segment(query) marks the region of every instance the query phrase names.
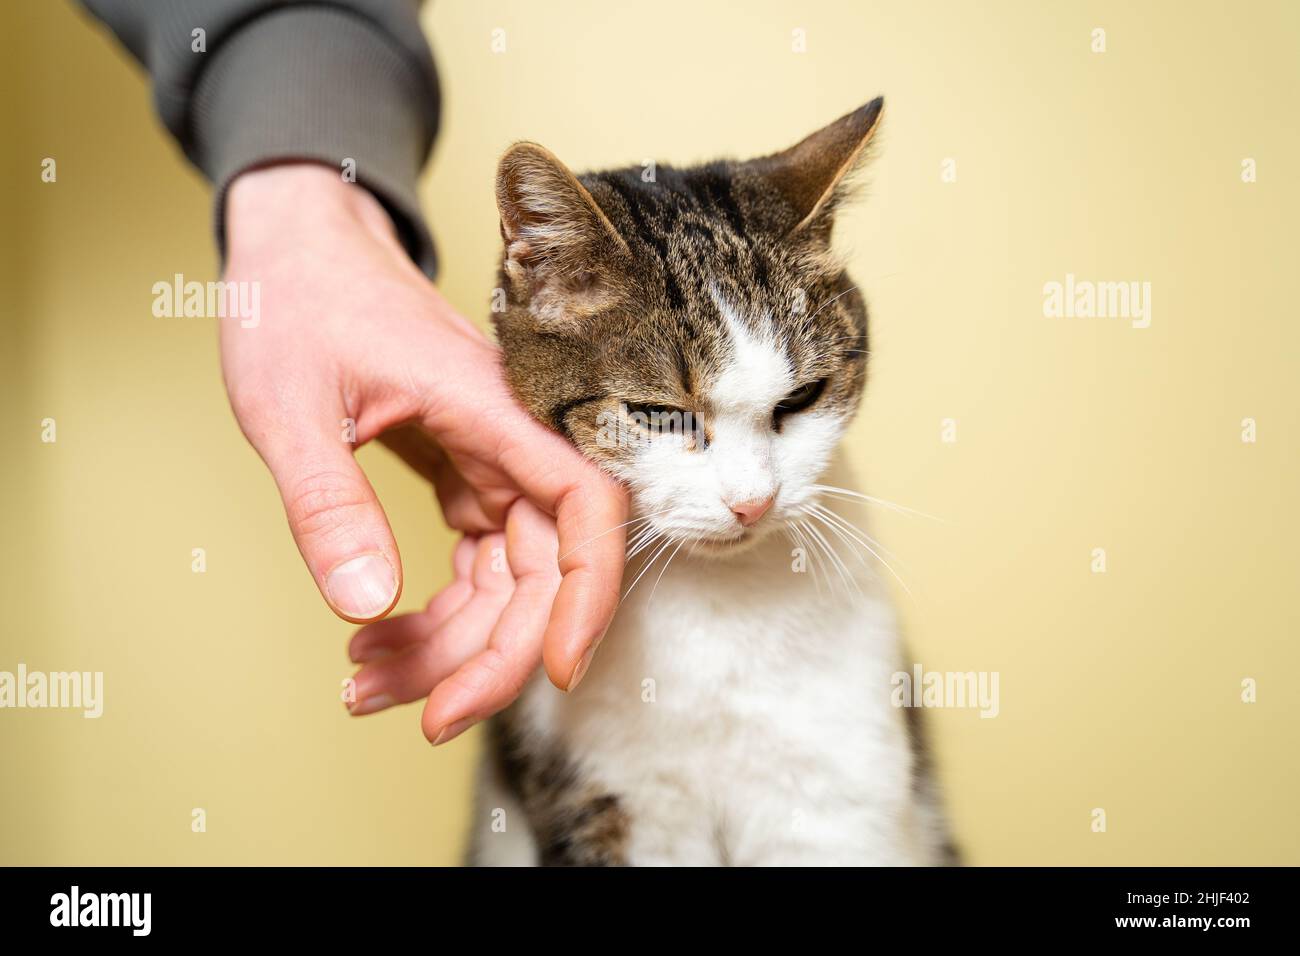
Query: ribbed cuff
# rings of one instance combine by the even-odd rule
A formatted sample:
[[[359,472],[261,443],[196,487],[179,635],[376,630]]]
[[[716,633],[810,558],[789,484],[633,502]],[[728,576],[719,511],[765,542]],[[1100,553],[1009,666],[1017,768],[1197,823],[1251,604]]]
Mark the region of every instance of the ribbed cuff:
[[[392,216],[403,243],[418,266],[432,278],[437,266],[429,230],[420,213],[415,184],[436,132],[437,102],[430,104],[427,78],[397,47],[363,19],[336,9],[306,6],[286,8],[259,16],[220,45],[199,77],[191,102],[188,141],[190,158],[215,183],[215,236],[225,258],[224,208],[226,191],[235,176],[252,168],[293,160],[319,162],[343,173],[345,160],[354,160],[356,181],[376,195]]]

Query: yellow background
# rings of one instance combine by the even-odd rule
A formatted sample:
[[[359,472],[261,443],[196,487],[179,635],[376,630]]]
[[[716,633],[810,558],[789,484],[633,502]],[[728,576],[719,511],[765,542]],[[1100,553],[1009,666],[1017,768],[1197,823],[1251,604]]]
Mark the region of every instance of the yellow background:
[[[944,518],[943,522],[874,513],[875,532],[902,558],[915,601],[899,596],[913,652],[927,669],[1000,671],[1001,715],[990,721],[964,710],[930,714],[957,835],[972,863],[1300,863],[1297,799],[1297,578],[1300,317],[1295,307],[1300,9],[1295,3],[488,3],[442,0],[423,13],[445,84],[444,127],[421,193],[441,248],[443,292],[476,321],[484,319],[498,239],[491,184],[496,157],[513,139],[537,139],[576,168],[771,152],[882,92],[889,109],[868,196],[841,224],[838,237],[873,308],[872,381],[850,447],[867,491]],[[213,320],[153,318],[151,284],[171,277],[214,278],[207,188],[158,127],[142,75],[103,33],[69,4],[6,4],[0,34],[3,97],[0,413],[4,417],[0,669],[104,670],[106,711],[98,722],[63,711],[0,711],[0,861],[7,863],[452,863],[459,854],[477,732],[435,752],[420,736],[417,707],[351,721],[338,698],[350,628],[327,612],[293,547],[271,480],[234,425],[219,380]],[[428,490],[381,448],[359,452],[391,516],[406,563],[405,608],[417,608],[446,577],[450,542]],[[1045,319],[1041,287],[1066,277],[1152,282],[1153,324],[1143,331],[1117,319]],[[1240,182],[1242,158],[1257,159],[1258,183]],[[42,418],[57,419],[57,444],[40,442]],[[58,159],[58,183],[39,180],[45,156]],[[1239,701],[1244,677],[1258,681],[1258,703]],[[1244,417],[1258,420],[1258,443],[1240,441]],[[193,547],[207,549],[208,572],[191,573]],[[1107,52],[1090,52],[1092,28],[1106,29]],[[190,832],[194,807],[207,810],[207,833]],[[1092,833],[1090,811],[1105,808],[1109,830]],[[1090,572],[1095,547],[1107,549],[1107,573]],[[807,53],[791,52],[793,29],[806,29]],[[490,52],[495,27],[506,29],[506,53]],[[956,159],[957,182],[940,180],[943,159]],[[940,441],[944,418],[956,419],[957,441]]]

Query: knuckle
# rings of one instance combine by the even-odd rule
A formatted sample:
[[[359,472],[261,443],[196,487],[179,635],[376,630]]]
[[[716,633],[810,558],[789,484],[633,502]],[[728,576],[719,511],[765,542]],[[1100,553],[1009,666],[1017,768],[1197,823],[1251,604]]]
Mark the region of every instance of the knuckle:
[[[522,689],[524,682],[516,673],[503,653],[498,648],[488,647],[482,651],[472,667],[459,672],[451,678],[452,684],[468,695],[485,702],[494,708],[515,699]]]
[[[314,538],[322,537],[327,538],[336,535],[354,519],[358,512],[369,504],[369,496],[350,475],[335,471],[315,472],[296,482],[286,500],[286,510],[291,524],[298,535]]]
[[[518,696],[522,689],[525,679],[500,650],[490,647],[484,656],[483,665],[491,676],[490,683],[497,695],[511,701]]]
[[[227,382],[227,394],[232,408],[238,419],[256,421],[271,414],[274,407],[281,397],[272,381],[260,375],[244,374]]]

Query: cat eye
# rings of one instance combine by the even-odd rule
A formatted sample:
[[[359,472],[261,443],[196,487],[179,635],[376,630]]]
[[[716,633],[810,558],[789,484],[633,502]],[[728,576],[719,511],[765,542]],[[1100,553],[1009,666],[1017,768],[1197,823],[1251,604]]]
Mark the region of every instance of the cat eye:
[[[691,417],[690,413],[676,407],[628,402],[623,402],[628,414],[637,425],[653,434],[665,433],[682,434],[690,427]]]
[[[775,407],[773,413],[773,424],[778,427],[785,416],[803,411],[813,405],[821,396],[827,384],[827,379],[823,378],[803,385],[793,391],[779,402]]]

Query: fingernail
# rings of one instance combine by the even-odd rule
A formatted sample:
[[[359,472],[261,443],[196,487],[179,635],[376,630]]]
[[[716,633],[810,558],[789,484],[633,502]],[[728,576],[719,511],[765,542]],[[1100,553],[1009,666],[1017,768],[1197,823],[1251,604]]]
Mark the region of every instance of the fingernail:
[[[327,594],[333,606],[347,616],[358,619],[370,619],[387,610],[395,598],[397,589],[396,577],[390,564],[383,556],[376,554],[365,554],[346,561],[333,569],[327,576],[326,583]]]
[[[585,675],[591,663],[601,639],[598,639],[589,646],[576,666],[566,689],[566,692],[573,692]]]
[[[390,694],[379,694],[367,698],[349,707],[349,713],[354,716],[366,715],[395,705],[397,701]]]
[[[443,727],[433,741],[433,745],[437,746],[447,742],[459,735],[473,725],[475,721],[471,716],[454,722]]]

